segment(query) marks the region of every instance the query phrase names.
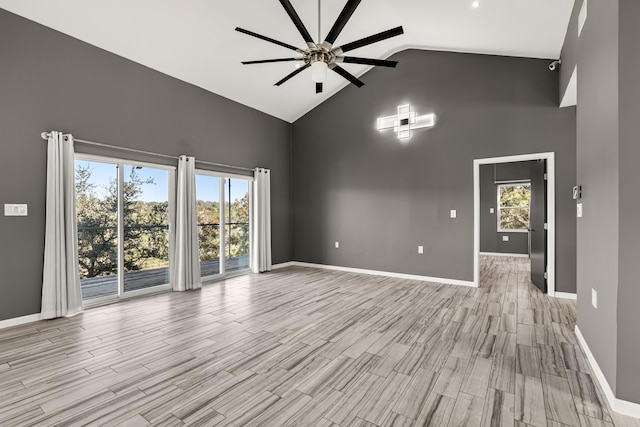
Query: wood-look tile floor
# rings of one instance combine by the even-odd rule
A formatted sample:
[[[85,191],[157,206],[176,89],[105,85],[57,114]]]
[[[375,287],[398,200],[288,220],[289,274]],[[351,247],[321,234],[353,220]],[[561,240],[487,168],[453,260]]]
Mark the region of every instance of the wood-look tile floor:
[[[290,268],[265,274],[244,276],[206,285],[201,291],[163,294],[90,310],[76,317],[36,323],[0,331],[0,426],[159,425],[345,426],[640,426],[638,420],[620,416],[609,410],[575,338],[575,302],[546,297],[529,283],[527,259],[483,257],[480,289],[303,268]]]

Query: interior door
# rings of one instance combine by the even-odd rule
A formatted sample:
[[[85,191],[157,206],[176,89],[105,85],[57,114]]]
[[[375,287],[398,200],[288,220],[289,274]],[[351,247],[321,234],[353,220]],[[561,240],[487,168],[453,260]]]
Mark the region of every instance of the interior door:
[[[545,277],[547,262],[547,231],[545,228],[546,220],[546,193],[547,193],[545,176],[546,172],[546,160],[539,160],[531,169],[531,190],[530,213],[530,224],[529,228],[530,236],[530,251],[531,273],[531,280],[542,292],[546,293],[547,289],[547,282]]]

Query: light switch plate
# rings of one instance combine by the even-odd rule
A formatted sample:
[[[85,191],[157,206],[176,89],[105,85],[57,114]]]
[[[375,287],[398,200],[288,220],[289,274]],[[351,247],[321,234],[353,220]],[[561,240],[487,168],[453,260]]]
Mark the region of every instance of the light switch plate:
[[[502,235],[502,241],[507,242],[509,241],[509,237],[508,235],[504,235],[503,237]]]
[[[418,246],[418,254],[423,254],[424,252],[424,247],[422,246]]]
[[[450,213],[450,217],[453,218],[457,218],[457,211],[455,210],[451,210]]]
[[[335,243],[335,248],[339,248],[339,243],[337,240]]]
[[[28,216],[28,205],[26,204],[4,204],[4,215],[7,216]]]
[[[576,214],[578,218],[582,218],[583,216],[583,207],[582,203],[578,203],[577,205],[576,203]]]
[[[490,208],[490,212],[492,215],[495,211],[494,208]]]

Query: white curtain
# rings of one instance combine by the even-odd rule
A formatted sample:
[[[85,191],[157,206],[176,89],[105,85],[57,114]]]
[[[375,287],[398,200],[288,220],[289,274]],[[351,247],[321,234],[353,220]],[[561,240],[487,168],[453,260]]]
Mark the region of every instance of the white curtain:
[[[172,265],[172,282],[174,291],[184,291],[201,288],[201,281],[199,255],[197,229],[195,183],[195,157],[179,156],[178,165],[176,208],[174,259]]]
[[[270,170],[263,168],[254,168],[253,208],[253,217],[252,221],[253,225],[252,236],[252,271],[255,273],[270,271],[272,266],[271,243],[271,219],[270,196]]]
[[[44,262],[42,293],[41,315],[43,319],[49,319],[65,316],[72,316],[81,312],[83,308],[78,265],[78,259],[76,225],[73,136],[54,131],[48,134],[46,209]]]

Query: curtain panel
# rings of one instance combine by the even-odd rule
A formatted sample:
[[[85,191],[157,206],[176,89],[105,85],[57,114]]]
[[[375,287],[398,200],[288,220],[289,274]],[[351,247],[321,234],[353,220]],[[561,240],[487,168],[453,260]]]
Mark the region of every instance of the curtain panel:
[[[254,168],[253,197],[253,216],[252,220],[253,224],[252,237],[252,271],[255,273],[271,271],[272,264],[271,241],[271,221],[270,188],[270,170],[263,168]]]
[[[176,198],[176,216],[174,237],[175,241],[172,266],[172,281],[174,291],[184,291],[198,289],[202,286],[200,270],[196,209],[195,178],[195,158],[183,155],[178,160]]]
[[[78,314],[83,310],[78,263],[77,237],[76,226],[74,149],[73,136],[53,131],[48,134],[46,207],[45,238],[41,314],[43,319],[47,319]]]

